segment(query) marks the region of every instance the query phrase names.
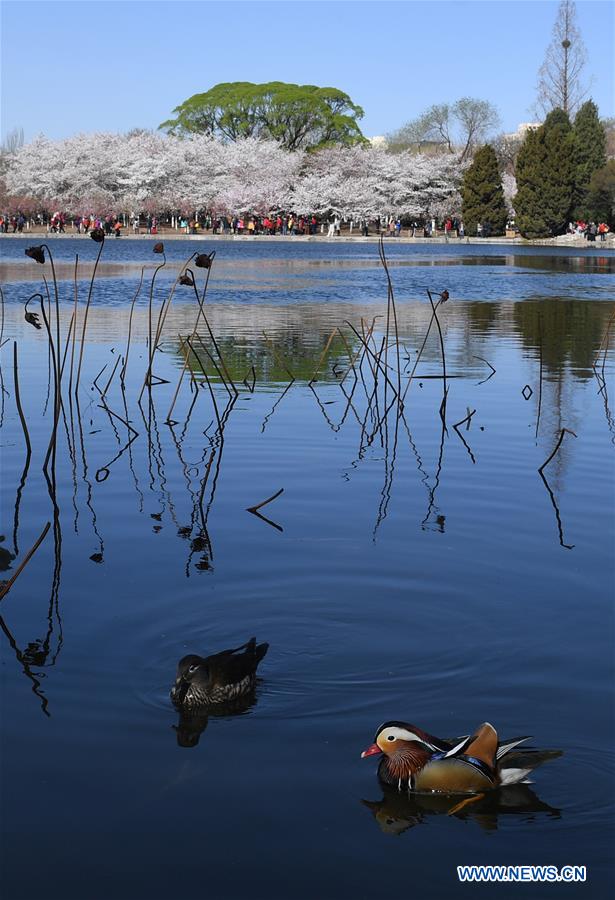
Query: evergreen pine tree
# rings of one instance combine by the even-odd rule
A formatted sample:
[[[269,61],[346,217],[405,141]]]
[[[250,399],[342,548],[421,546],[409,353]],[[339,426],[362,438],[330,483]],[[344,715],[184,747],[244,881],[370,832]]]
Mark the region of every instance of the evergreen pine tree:
[[[595,171],[590,184],[589,203],[593,213],[595,223],[603,222],[607,223],[612,231],[615,226],[615,159],[610,159],[604,167]]]
[[[590,100],[583,104],[576,115],[573,129],[575,141],[575,185],[573,214],[575,219],[582,219],[586,221],[596,218],[597,212],[592,207],[590,195],[590,182],[595,171],[604,167],[606,163],[606,132],[599,118],[597,106]]]
[[[565,233],[572,209],[575,179],[575,140],[568,117],[562,110],[556,109],[549,114],[542,126],[529,132],[519,153],[516,170],[518,192],[513,202],[516,213],[516,222],[522,235],[529,238],[546,237]]]
[[[462,198],[462,214],[467,234],[476,234],[477,223],[481,223],[485,234],[504,234],[507,218],[507,210],[495,151],[491,145],[485,145],[475,153],[473,161],[465,173],[461,190]]]

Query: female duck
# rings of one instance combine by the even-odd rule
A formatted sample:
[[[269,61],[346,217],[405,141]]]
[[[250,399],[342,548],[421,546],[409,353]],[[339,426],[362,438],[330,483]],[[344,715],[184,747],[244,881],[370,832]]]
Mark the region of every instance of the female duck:
[[[229,702],[250,693],[255,687],[257,667],[267,652],[269,644],[265,643],[257,645],[255,638],[251,638],[247,643],[236,648],[225,650],[205,658],[190,653],[179,661],[175,683],[170,693],[171,700],[177,708],[187,709]]]

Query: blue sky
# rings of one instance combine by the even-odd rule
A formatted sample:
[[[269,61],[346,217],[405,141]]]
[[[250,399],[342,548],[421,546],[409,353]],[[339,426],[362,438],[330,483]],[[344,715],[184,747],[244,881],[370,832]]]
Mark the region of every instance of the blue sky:
[[[83,131],[126,131],[133,127],[156,128],[182,100],[221,81],[288,81],[340,87],[366,110],[361,127],[367,136],[387,133],[433,104],[469,95],[489,100],[499,108],[504,130],[513,131],[519,122],[531,120],[537,75],[559,6],[557,0],[479,0],[397,2],[290,0],[283,2],[221,2],[146,0],[77,0],[73,2],[1,0],[2,50],[1,120],[2,134],[22,125],[27,140],[42,132],[55,139]],[[602,115],[614,115],[614,0],[578,0],[578,22],[588,53],[587,75],[594,77],[591,93]]]

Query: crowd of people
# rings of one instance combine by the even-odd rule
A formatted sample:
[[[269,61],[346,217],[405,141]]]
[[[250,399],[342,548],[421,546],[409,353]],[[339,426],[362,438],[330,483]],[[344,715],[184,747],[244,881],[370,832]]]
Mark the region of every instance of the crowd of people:
[[[69,227],[71,233],[86,234],[95,229],[102,229],[107,236],[114,235],[118,238],[125,227],[124,217],[119,215],[98,216],[93,213],[72,217],[60,212],[49,214],[41,213],[27,217],[19,211],[16,215],[0,214],[0,233],[23,233],[24,229],[29,230],[33,228],[38,229],[44,228],[48,233],[59,234],[66,234]],[[134,234],[140,234],[142,226],[147,232],[156,235],[158,219],[154,216],[144,216],[134,215],[132,221]]]
[[[192,217],[181,215],[168,215],[161,220],[153,214],[111,215],[101,216],[93,213],[71,216],[59,211],[28,216],[19,210],[16,214],[0,214],[0,233],[21,233],[32,228],[42,228],[51,233],[67,234],[67,227],[72,233],[87,234],[94,229],[102,229],[106,235],[118,237],[130,226],[132,234],[158,234],[160,223],[189,235],[204,233],[223,235],[279,235],[284,236],[321,234],[332,238],[342,233],[342,220],[337,214],[322,218],[315,216],[298,216],[292,213],[282,213],[233,215],[197,214]],[[357,231],[366,238],[371,234],[400,237],[404,226],[408,237],[431,238],[442,234],[446,237],[464,238],[466,234],[464,221],[451,215],[439,222],[434,218],[417,221],[406,221],[394,216],[346,221],[344,225],[349,235]],[[581,236],[592,242],[599,238],[604,243],[610,230],[607,224],[579,220],[568,224],[568,233]],[[492,230],[488,221],[476,225],[476,236],[485,238],[491,236]],[[515,227],[510,222],[506,229]]]
[[[183,215],[169,215],[162,220],[166,226],[190,235],[207,232],[222,235],[263,235],[300,236],[321,234],[331,238],[341,235],[343,225],[350,234],[357,232],[366,237],[372,234],[400,237],[402,233],[402,224],[406,227],[409,236],[431,237],[443,232],[447,236],[465,237],[463,221],[450,217],[438,224],[435,219],[404,222],[398,217],[392,216],[343,221],[340,216],[334,214],[328,217],[301,216],[291,213],[249,214],[232,216],[203,213],[190,217]],[[42,213],[27,217],[22,213],[0,215],[0,232],[22,233],[24,229],[43,228],[48,232],[66,234],[68,228],[72,233],[87,234],[94,229],[102,229],[107,236],[120,236],[123,230],[130,227],[132,234],[157,234],[160,220],[152,214],[112,215],[103,216],[90,213],[73,216],[58,211],[52,214]]]
[[[210,231],[214,234],[253,235],[314,235],[320,233],[330,237],[340,236],[342,229],[342,220],[337,214],[323,219],[316,216],[298,216],[280,213],[263,216],[254,215],[217,217],[207,216],[190,219],[180,217],[179,226],[186,234],[194,234],[203,230]],[[454,236],[463,238],[465,234],[464,223],[457,218],[449,217],[439,224],[435,218],[426,221],[402,222],[401,218],[393,216],[381,217],[377,216],[373,219],[348,220],[345,224],[350,235],[357,229],[366,238],[371,233],[399,237],[402,233],[402,224],[406,226],[409,236],[431,237],[443,232],[446,237]]]
[[[191,219],[180,217],[180,228],[187,233],[196,233],[200,230],[210,231],[214,234],[253,235],[315,235],[318,230],[319,222],[316,216],[309,217],[278,213],[261,216],[257,215],[216,216],[208,215]]]
[[[24,215],[20,211],[18,214],[12,216],[5,214],[0,215],[0,233],[10,233],[10,229],[14,233],[23,233],[24,228],[27,226],[27,221]]]
[[[325,234],[329,237],[340,236],[343,222],[337,214],[324,219],[315,216],[297,216],[293,214],[274,213],[267,215],[250,214],[235,216],[219,216],[208,214],[200,214],[193,217],[173,216],[167,223],[186,234],[194,235],[203,232],[224,235],[280,235],[284,236]],[[92,213],[70,218],[60,211],[50,215],[40,214],[30,219],[30,226],[45,227],[50,233],[66,233],[67,224],[78,234],[88,234],[91,229],[102,229],[106,235],[119,237],[129,220],[133,234],[158,234],[158,217],[151,215],[132,214],[128,219],[118,215],[98,216]],[[465,228],[462,220],[450,216],[438,224],[435,218],[404,223],[409,236],[429,238],[443,232],[446,237],[464,238]],[[350,220],[347,224],[350,235],[356,230],[366,237],[371,233],[400,237],[402,233],[402,221],[399,217],[388,216],[383,218]],[[21,212],[12,216],[0,215],[0,232],[22,233],[28,222]],[[478,236],[489,236],[490,230],[488,223],[477,227]]]
[[[587,222],[581,220],[574,222],[570,222],[568,226],[568,233],[583,236],[590,242],[595,242],[598,235],[600,238],[601,242],[606,242],[606,237],[610,230],[608,225],[603,221],[597,224],[593,221]]]

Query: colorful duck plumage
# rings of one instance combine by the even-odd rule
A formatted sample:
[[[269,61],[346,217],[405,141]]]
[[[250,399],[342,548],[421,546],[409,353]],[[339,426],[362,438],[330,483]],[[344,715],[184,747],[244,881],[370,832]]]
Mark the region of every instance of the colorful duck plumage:
[[[482,724],[474,733],[452,741],[438,738],[409,723],[390,720],[377,729],[374,743],[362,753],[362,758],[382,753],[378,769],[379,778],[383,783],[404,791],[479,794],[504,786],[526,782],[530,772],[545,761],[561,755],[561,751],[522,749],[516,749],[530,737],[518,737],[499,742],[495,728],[489,723]]]

